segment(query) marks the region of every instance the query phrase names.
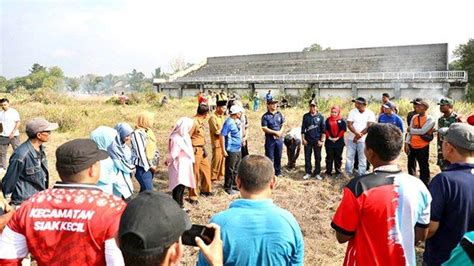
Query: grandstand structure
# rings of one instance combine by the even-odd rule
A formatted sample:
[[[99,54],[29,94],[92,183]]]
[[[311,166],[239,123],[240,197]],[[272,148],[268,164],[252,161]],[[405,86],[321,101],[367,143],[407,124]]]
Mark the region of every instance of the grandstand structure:
[[[219,89],[236,92],[241,95],[257,92],[262,95],[270,88],[274,95],[282,94],[300,96],[308,90],[314,92],[317,96],[326,98],[333,97],[374,97],[378,99],[384,91],[398,98],[402,97],[409,98],[417,97],[436,98],[447,96],[457,99],[461,98],[465,95],[467,86],[467,73],[463,71],[448,71],[448,43],[436,44],[382,47],[349,49],[329,50],[314,52],[299,52],[210,57],[189,69],[171,76],[166,82],[153,82],[158,89],[174,97],[193,96],[200,90]]]

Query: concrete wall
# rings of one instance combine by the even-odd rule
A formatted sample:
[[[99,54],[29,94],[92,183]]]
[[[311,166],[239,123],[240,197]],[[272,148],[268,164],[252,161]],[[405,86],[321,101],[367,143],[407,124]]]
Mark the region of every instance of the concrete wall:
[[[316,93],[319,87],[319,96],[325,98],[337,97],[346,98],[360,96],[370,98],[380,98],[382,93],[388,92],[391,96],[411,99],[418,97],[433,99],[438,99],[444,96],[448,96],[454,99],[462,99],[465,94],[465,87],[460,86],[450,88],[449,83],[437,82],[406,82],[402,83],[382,82],[362,82],[358,83],[330,82],[317,84],[255,84],[255,90],[260,97],[264,97],[270,88],[273,96],[278,97],[284,94],[295,96],[303,96],[305,92],[308,88],[312,88]],[[237,86],[227,86],[221,85],[219,86],[206,84],[202,87],[206,90],[219,90],[223,88],[229,92],[233,91],[242,96],[250,95],[251,91],[249,84],[240,84]],[[162,87],[163,92],[173,97],[179,97],[179,88]],[[183,88],[183,97],[194,96],[199,92],[199,88]]]
[[[236,56],[211,57],[207,59],[207,64],[201,68],[187,75],[187,77],[240,75],[260,75],[283,74],[322,73],[354,73],[377,72],[400,72],[423,71],[442,71],[447,70],[448,64],[448,47],[445,42],[444,44],[438,44],[401,46],[366,48],[330,50],[317,52],[300,52],[246,55]]]

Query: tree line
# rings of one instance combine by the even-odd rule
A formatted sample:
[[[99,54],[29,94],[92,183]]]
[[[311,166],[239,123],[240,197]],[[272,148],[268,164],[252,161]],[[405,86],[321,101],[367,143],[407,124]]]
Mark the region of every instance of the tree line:
[[[63,71],[59,66],[46,67],[36,63],[29,70],[29,74],[25,76],[8,79],[0,75],[0,92],[12,92],[16,90],[22,90],[33,91],[39,89],[47,89],[66,92],[76,92],[92,94],[101,93],[110,93],[123,91],[144,92],[152,90],[152,80],[155,78],[167,78],[167,74],[163,73],[159,67],[151,74],[151,78],[146,78],[145,74],[134,69],[129,73],[121,75],[116,75],[110,74],[103,76],[92,74],[83,75],[78,77],[69,77],[65,76]]]

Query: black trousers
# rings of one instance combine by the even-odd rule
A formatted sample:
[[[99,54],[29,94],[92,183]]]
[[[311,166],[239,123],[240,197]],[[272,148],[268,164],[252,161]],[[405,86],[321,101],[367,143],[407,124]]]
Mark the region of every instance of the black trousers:
[[[249,155],[248,148],[248,143],[246,140],[243,146],[242,144],[241,151],[241,158],[243,158],[248,155]]]
[[[427,187],[430,181],[429,159],[429,146],[428,144],[425,148],[415,149],[410,146],[410,156],[413,156],[418,164],[420,169],[420,173],[419,177],[423,183],[424,183]],[[416,168],[412,165],[408,164],[408,171],[410,175],[416,176]]]
[[[358,165],[359,163],[358,158],[358,154],[356,151],[354,159],[354,170],[358,170]],[[367,159],[366,164],[366,170],[368,171],[370,170],[370,166],[371,166],[369,161]]]
[[[178,203],[181,208],[185,207],[184,206],[184,196],[185,186],[180,184],[181,185],[177,185],[172,191],[172,196],[174,200]]]
[[[326,147],[326,155],[327,153],[326,160],[326,173],[330,174],[332,173],[333,165],[334,165],[335,172],[338,174],[341,173],[342,157],[344,146],[340,147],[332,147],[330,148]]]
[[[305,170],[306,174],[311,174],[312,168],[311,160],[312,154],[314,151],[315,162],[315,166],[313,174],[316,175],[320,174],[321,170],[321,151],[322,147],[318,147],[316,142],[313,144],[309,143],[304,147],[305,159]]]
[[[411,152],[411,146],[409,149],[410,151],[407,156],[407,163],[408,173],[411,175],[416,176],[417,170],[417,166],[415,154]]]
[[[225,172],[224,189],[228,190],[229,189],[234,189],[238,186],[236,184],[236,180],[238,169],[238,168],[241,158],[241,152],[231,152],[227,151],[228,156],[225,159]]]
[[[296,139],[292,141],[285,141],[284,143],[286,147],[287,153],[288,162],[288,166],[291,170],[291,168],[295,168],[296,161],[300,154],[301,141],[298,139]]]

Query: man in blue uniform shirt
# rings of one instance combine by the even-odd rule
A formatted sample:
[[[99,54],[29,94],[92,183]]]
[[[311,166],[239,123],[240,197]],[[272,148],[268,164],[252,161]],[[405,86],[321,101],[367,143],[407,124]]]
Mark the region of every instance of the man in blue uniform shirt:
[[[285,120],[283,114],[277,111],[277,100],[270,100],[267,104],[267,112],[262,116],[261,123],[261,127],[265,134],[265,154],[269,159],[273,161],[275,174],[277,176],[281,176],[281,161],[283,145],[283,140],[284,124]]]
[[[426,242],[423,260],[425,265],[440,265],[448,260],[452,251],[461,240],[464,234],[469,231],[474,231],[474,127],[470,125],[462,123],[452,123],[449,128],[442,128],[438,131],[443,137],[442,150],[444,159],[451,163],[444,171],[435,176],[429,185],[429,190],[433,198],[431,206],[431,221],[429,227],[428,239]]]
[[[309,103],[309,112],[303,115],[301,131],[302,137],[302,142],[304,146],[305,162],[305,175],[302,179],[307,179],[311,177],[312,173],[312,167],[311,160],[313,151],[314,151],[315,163],[315,168],[313,174],[318,180],[322,180],[322,177],[320,176],[321,170],[321,152],[325,139],[324,130],[325,132],[325,120],[323,116],[319,113],[317,108],[317,104],[315,100],[311,100]]]
[[[392,124],[396,126],[400,129],[403,134],[404,130],[403,121],[396,113],[395,111],[396,105],[389,101],[382,105],[383,111],[383,113],[379,116],[378,121],[378,123],[388,123]]]

